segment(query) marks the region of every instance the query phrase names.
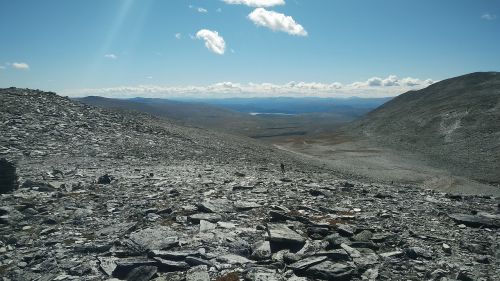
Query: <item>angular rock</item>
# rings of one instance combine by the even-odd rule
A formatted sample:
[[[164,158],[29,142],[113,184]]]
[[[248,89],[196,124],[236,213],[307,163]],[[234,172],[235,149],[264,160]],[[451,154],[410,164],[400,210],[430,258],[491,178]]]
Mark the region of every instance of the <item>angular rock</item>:
[[[261,205],[257,203],[253,202],[241,201],[239,201],[234,203],[234,206],[237,210],[242,211],[250,210],[252,209],[261,207]]]
[[[449,217],[456,221],[456,222],[461,223],[467,226],[474,227],[480,227],[482,226],[494,228],[500,228],[500,215],[494,215],[483,212],[475,215],[463,214],[458,213],[454,214],[450,214]]]
[[[130,238],[135,244],[139,245],[142,249],[151,251],[156,250],[162,250],[171,248],[178,245],[179,240],[176,232],[165,226],[160,226],[156,228],[150,228],[144,229],[134,233],[130,234]]]
[[[258,260],[262,260],[270,258],[272,253],[271,254],[271,249],[270,242],[268,241],[258,241],[253,247],[253,249],[251,257],[254,259]]]
[[[351,260],[350,256],[345,250],[341,249],[336,249],[332,250],[316,252],[315,255],[326,256],[331,260],[334,261],[347,261]]]
[[[207,270],[208,269],[206,265],[200,265],[189,269],[186,274],[186,281],[210,281],[210,277]]]
[[[352,240],[357,241],[367,241],[371,239],[373,235],[372,231],[364,230],[359,233],[353,236],[352,239]]]
[[[307,269],[304,274],[309,277],[324,280],[340,280],[342,281],[347,280],[351,280],[355,273],[355,269],[345,264],[338,263],[334,263],[330,261],[325,261]]]
[[[280,275],[276,272],[276,270],[266,268],[258,267],[251,267],[253,268],[249,269],[246,275],[246,279],[244,280],[255,281],[281,281]]]
[[[337,232],[341,235],[346,237],[350,237],[354,235],[355,231],[355,229],[353,226],[345,224],[340,224],[342,225],[338,225],[337,230]]]
[[[21,188],[29,188],[34,189],[41,192],[51,192],[55,191],[55,188],[50,184],[46,182],[36,181],[31,180],[27,179],[29,180],[24,181],[22,185],[21,184]]]
[[[254,261],[252,261],[242,256],[231,254],[225,254],[227,255],[222,255],[217,257],[217,260],[221,262],[224,262],[230,264],[243,264],[254,263]]]
[[[322,262],[326,260],[328,258],[325,256],[312,256],[314,257],[310,257],[300,260],[299,261],[292,264],[288,265],[289,268],[295,271],[302,271],[314,265]]]
[[[185,270],[189,268],[190,267],[186,262],[182,261],[176,261],[164,259],[157,257],[155,257],[154,260],[158,262],[158,266],[160,270],[172,271],[173,270]]]
[[[204,220],[200,220],[199,229],[200,232],[204,232],[215,229],[217,226],[217,225],[208,221]]]
[[[207,260],[202,258],[191,256],[187,256],[184,261],[190,265],[192,266],[205,265],[209,267],[213,267],[215,265],[209,260]]]
[[[373,266],[374,265],[378,263],[379,258],[378,256],[373,250],[365,248],[361,248],[363,249],[358,249],[361,255],[360,257],[353,258],[354,263],[361,269],[363,270]]]
[[[296,232],[287,227],[286,225],[282,224],[268,224],[267,229],[268,227],[269,241],[279,243],[289,243],[295,245],[303,245],[305,242],[305,238]]]
[[[213,199],[215,200],[210,200],[204,201],[201,203],[197,205],[199,211],[203,212],[212,213],[218,213],[231,212],[232,208],[229,201],[225,199]]]
[[[7,193],[12,191],[18,188],[18,178],[15,165],[4,158],[0,158],[0,194]]]
[[[341,248],[345,250],[349,255],[352,259],[361,257],[361,252],[358,250],[351,247],[346,244],[341,244]]]
[[[404,252],[400,251],[392,251],[390,252],[381,253],[380,256],[384,258],[400,257],[404,255]]]
[[[214,213],[201,213],[197,214],[194,214],[188,217],[188,220],[192,222],[193,223],[198,223],[202,220],[204,220],[212,223],[216,223],[222,219],[221,215]]]
[[[182,260],[189,256],[194,256],[198,254],[199,252],[194,250],[174,251],[154,250],[150,252],[150,255],[154,257],[158,257],[166,259],[175,260]]]
[[[109,276],[112,276],[114,271],[115,270],[117,266],[116,264],[116,260],[118,260],[118,258],[110,257],[98,257],[99,263],[100,268]]]
[[[112,180],[112,177],[107,174],[101,176],[97,179],[97,183],[100,184],[111,184]]]
[[[413,259],[418,259],[416,258],[422,257],[426,259],[431,259],[432,257],[432,253],[420,247],[410,247],[404,250],[407,256]]]
[[[151,279],[156,273],[158,269],[156,266],[139,266],[139,267],[132,269],[127,275],[125,279],[131,281],[147,281]]]
[[[157,261],[145,258],[126,258],[124,259],[119,259],[115,260],[115,262],[116,266],[112,273],[112,276],[122,279],[125,279],[128,275],[130,273],[135,269],[141,267],[147,266],[148,267],[154,267],[158,265]]]

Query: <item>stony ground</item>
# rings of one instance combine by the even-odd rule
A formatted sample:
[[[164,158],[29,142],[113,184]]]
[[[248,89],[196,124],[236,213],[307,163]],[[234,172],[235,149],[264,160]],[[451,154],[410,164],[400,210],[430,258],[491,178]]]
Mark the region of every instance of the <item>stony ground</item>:
[[[0,89],[0,157],[16,165],[19,178],[19,187],[0,196],[0,276],[5,280],[106,280],[115,278],[129,280],[256,280],[500,280],[499,200],[493,197],[459,196],[410,187],[379,184],[347,178],[321,166],[246,139],[178,126],[145,115],[117,113],[82,105],[53,94],[21,89]],[[285,174],[280,171],[279,163],[285,163]],[[0,177],[7,176],[4,168]]]

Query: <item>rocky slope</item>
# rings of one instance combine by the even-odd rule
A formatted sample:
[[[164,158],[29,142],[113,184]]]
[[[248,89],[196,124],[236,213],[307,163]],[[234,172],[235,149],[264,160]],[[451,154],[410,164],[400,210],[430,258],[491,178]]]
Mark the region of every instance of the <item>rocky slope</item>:
[[[169,280],[440,280],[498,280],[500,252],[498,199],[489,197],[459,196],[402,186],[385,185],[340,178],[333,171],[249,140],[202,130],[185,128],[143,114],[108,111],[77,103],[51,93],[12,88],[0,90],[0,158],[4,158],[0,172],[1,184],[15,183],[14,190],[0,195],[0,276],[5,280]],[[285,163],[286,173],[281,174],[279,163]]]
[[[373,111],[352,125],[346,130],[364,135],[390,146],[421,153],[427,156],[440,168],[445,167],[458,175],[463,175],[476,180],[499,185],[500,179],[500,73],[494,72],[474,73],[442,81],[421,90],[408,92],[397,97]]]

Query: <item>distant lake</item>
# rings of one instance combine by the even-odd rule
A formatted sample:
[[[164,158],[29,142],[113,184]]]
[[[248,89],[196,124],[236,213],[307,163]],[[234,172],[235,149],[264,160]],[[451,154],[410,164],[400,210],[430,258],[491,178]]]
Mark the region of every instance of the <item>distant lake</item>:
[[[253,116],[262,115],[267,115],[284,116],[294,116],[298,114],[279,113],[267,113],[261,112],[263,113],[259,112],[250,112],[252,113],[248,113]]]

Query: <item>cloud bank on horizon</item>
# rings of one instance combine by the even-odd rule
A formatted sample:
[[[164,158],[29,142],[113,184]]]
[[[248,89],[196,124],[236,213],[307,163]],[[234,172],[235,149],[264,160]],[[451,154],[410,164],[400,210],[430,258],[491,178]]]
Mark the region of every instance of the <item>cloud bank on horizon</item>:
[[[103,88],[94,88],[70,90],[63,91],[63,94],[74,97],[95,96],[100,96],[112,98],[127,98],[138,97],[161,98],[197,98],[262,97],[336,97],[344,98],[351,97],[389,97],[398,95],[410,90],[417,90],[428,86],[436,82],[430,79],[423,80],[409,77],[399,79],[396,75],[391,75],[386,78],[373,77],[365,81],[344,85],[338,82],[331,83],[303,82],[291,82],[284,84],[262,83],[248,83],[244,84],[229,82],[222,82],[204,86],[168,86],[148,85],[126,86]]]

